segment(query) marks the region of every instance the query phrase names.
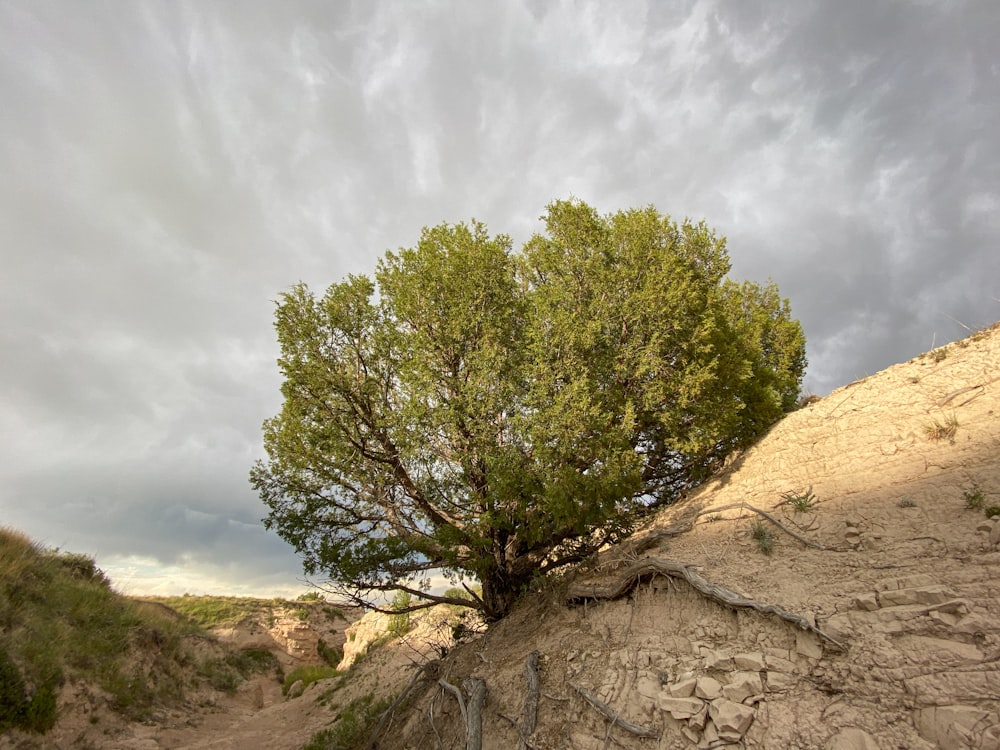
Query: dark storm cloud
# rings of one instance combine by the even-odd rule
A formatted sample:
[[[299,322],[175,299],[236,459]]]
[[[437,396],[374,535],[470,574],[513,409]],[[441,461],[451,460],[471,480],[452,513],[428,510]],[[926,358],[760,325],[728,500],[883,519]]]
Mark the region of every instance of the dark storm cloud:
[[[259,521],[265,510],[248,486],[246,472],[260,453],[260,423],[280,406],[271,301],[299,279],[319,290],[348,273],[367,273],[385,250],[415,243],[422,226],[476,217],[521,242],[540,229],[538,218],[549,200],[577,195],[602,211],[651,204],[677,218],[703,218],[728,237],[736,278],[776,279],[810,338],[808,388],[821,393],[1000,319],[1000,147],[993,133],[1000,106],[1000,6],[992,2],[802,2],[716,0],[703,2],[491,3],[142,2],[101,6],[53,0],[0,5],[0,316],[1,519],[53,544],[93,552],[141,589],[293,586],[299,562]]]

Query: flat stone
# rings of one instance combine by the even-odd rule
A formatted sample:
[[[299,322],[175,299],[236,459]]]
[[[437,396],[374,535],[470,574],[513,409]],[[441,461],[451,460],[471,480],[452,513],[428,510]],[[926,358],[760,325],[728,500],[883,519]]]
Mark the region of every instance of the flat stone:
[[[955,595],[944,586],[936,585],[916,588],[909,588],[882,592],[879,599],[883,607],[913,605],[919,604],[930,605],[940,604],[949,600]]]
[[[679,720],[684,719],[688,719],[697,714],[702,710],[704,704],[700,699],[694,698],[677,698],[668,696],[661,694],[658,699],[658,703],[660,710],[668,713],[674,718]]]
[[[722,650],[717,651],[707,651],[704,656],[706,668],[724,671],[732,670],[734,666],[733,662],[733,658],[730,652]]]
[[[1000,522],[995,522],[991,531],[989,539],[991,545],[995,546],[1000,545]]]
[[[697,681],[694,677],[689,677],[670,684],[666,688],[671,697],[689,697],[694,695]]]
[[[733,656],[733,662],[736,669],[761,672],[765,667],[764,655],[759,652],[749,652],[737,654]]]
[[[853,608],[863,611],[873,611],[879,608],[879,602],[875,592],[868,592],[866,593],[856,595],[852,600],[852,604]]]
[[[708,719],[709,708],[707,703],[703,703],[700,711],[688,719],[688,726],[700,732],[705,729]]]
[[[755,714],[754,709],[728,700],[724,698],[713,700],[709,708],[709,715],[718,732],[720,739],[732,740],[740,738],[749,728],[753,721]]]
[[[759,673],[755,672],[742,672],[738,673],[734,673],[732,680],[728,685],[723,686],[722,691],[723,696],[729,700],[738,703],[742,703],[747,699],[753,696],[763,693],[763,684]]]
[[[701,736],[700,732],[693,729],[688,725],[686,724],[681,726],[680,732],[692,743],[695,744],[699,743]]]
[[[770,691],[782,691],[790,688],[796,683],[796,678],[792,675],[787,673],[774,671],[767,672],[767,689]]]
[[[769,672],[774,671],[790,673],[794,673],[797,668],[795,662],[775,656],[767,656],[767,664]]]
[[[635,689],[641,695],[647,698],[656,699],[661,691],[661,684],[657,675],[650,672],[646,672],[639,675],[637,679]]]
[[[708,700],[714,700],[722,695],[722,684],[717,680],[711,677],[704,676],[697,679],[695,691],[695,696]]]
[[[796,631],[796,649],[797,653],[808,658],[815,659],[821,659],[823,655],[823,649],[819,642],[818,637],[812,633],[801,631]]]

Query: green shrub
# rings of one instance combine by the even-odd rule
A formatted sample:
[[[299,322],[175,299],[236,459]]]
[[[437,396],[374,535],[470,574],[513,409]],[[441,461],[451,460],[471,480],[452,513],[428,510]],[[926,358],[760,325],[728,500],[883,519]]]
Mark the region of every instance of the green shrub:
[[[212,688],[230,693],[234,692],[240,683],[253,674],[273,670],[280,673],[280,665],[274,654],[266,649],[247,649],[229,653],[222,657],[204,661],[197,667],[197,673],[208,682]]]
[[[282,690],[283,694],[287,695],[289,688],[297,682],[301,680],[303,684],[303,689],[307,687],[311,684],[320,680],[327,679],[338,676],[340,674],[334,667],[319,665],[311,665],[297,667],[285,677]]]
[[[402,612],[391,616],[388,625],[388,634],[393,637],[400,637],[406,634],[411,629],[411,617],[409,612]],[[410,593],[403,591],[397,591],[391,603],[392,610],[402,610],[410,606],[412,602],[412,597]]]
[[[321,638],[318,642],[317,647],[318,653],[320,657],[328,666],[335,667],[343,660],[343,649],[339,647],[331,647]]]
[[[43,685],[37,689],[25,706],[22,728],[41,734],[50,730],[55,724],[57,717],[57,699],[56,690],[53,685]]]
[[[986,508],[985,507],[984,512],[987,518],[992,518],[1000,515],[1000,506],[990,506]]]
[[[20,671],[10,658],[5,649],[0,646],[0,733],[10,728],[22,726],[27,701],[25,692],[26,690],[23,678]]]

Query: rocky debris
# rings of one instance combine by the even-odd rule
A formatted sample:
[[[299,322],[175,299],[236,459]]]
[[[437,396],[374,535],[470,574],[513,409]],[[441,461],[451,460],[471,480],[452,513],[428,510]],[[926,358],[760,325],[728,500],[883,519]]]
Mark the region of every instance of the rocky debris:
[[[753,708],[721,698],[717,698],[709,705],[709,715],[718,735],[719,739],[735,742],[739,741],[749,728],[756,714]]]

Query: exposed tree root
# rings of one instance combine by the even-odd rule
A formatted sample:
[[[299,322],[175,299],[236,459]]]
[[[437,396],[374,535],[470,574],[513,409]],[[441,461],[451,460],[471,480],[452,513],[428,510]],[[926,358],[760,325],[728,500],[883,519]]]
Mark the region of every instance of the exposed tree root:
[[[371,750],[377,746],[378,739],[393,716],[395,712],[403,702],[420,679],[428,674],[432,675],[436,673],[440,665],[437,660],[426,664],[419,668],[407,685],[390,706],[381,715],[366,744],[366,749]]]
[[[571,585],[567,593],[567,603],[572,604],[588,600],[611,600],[619,598],[629,592],[643,579],[658,575],[684,579],[698,592],[710,599],[730,607],[752,609],[761,613],[774,615],[805,631],[812,632],[841,651],[846,651],[846,646],[810,623],[806,618],[788,611],[776,605],[766,605],[745,597],[731,590],[707,580],[688,565],[660,558],[645,558],[629,564],[612,583],[602,585],[591,583],[576,583]]]
[[[666,528],[652,530],[631,542],[622,545],[622,556],[636,556],[650,549],[658,544],[663,540],[689,532],[694,528],[698,518],[707,515],[713,515],[728,510],[745,509],[763,517],[782,531],[809,547],[821,550],[829,550],[833,549],[816,542],[789,528],[778,520],[773,514],[744,502],[704,509],[692,514],[687,518]]]
[[[529,744],[528,739],[535,732],[540,690],[539,665],[539,655],[538,651],[532,651],[527,657],[525,663],[525,673],[527,684],[527,692],[525,697],[523,722],[519,730],[519,741],[518,750],[527,750]]]
[[[449,683],[442,678],[438,680],[438,684],[456,696],[462,716],[465,722],[467,735],[466,750],[482,750],[482,710],[487,690],[485,682],[482,678],[474,677],[468,677],[463,682],[463,686],[468,694],[469,698],[467,705],[460,688]]]
[[[589,703],[615,725],[637,736],[656,739],[660,738],[660,732],[656,729],[639,726],[621,717],[589,690],[572,682],[566,683],[575,690]]]

